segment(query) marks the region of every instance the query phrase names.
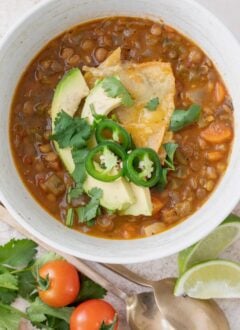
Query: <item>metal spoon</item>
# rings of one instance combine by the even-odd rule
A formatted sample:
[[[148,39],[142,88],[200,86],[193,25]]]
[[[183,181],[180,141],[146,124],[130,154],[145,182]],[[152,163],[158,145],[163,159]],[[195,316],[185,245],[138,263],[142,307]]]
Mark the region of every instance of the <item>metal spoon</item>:
[[[30,239],[34,240],[38,245],[49,251],[53,251],[75,266],[79,271],[94,281],[98,283],[108,291],[119,297],[120,299],[124,300],[126,304],[127,320],[131,329],[134,330],[157,330],[164,329],[162,326],[164,321],[155,300],[153,293],[145,293],[128,295],[123,291],[118,288],[110,282],[103,276],[98,273],[80,260],[76,258],[61,252],[49,246],[48,245],[32,235],[22,227],[17,222],[9,213],[4,207],[0,205],[0,220],[4,222],[15,229],[22,234]]]
[[[149,328],[149,330],[161,329],[162,330],[230,330],[228,322],[223,312],[217,304],[217,303],[212,300],[199,300],[186,297],[178,297],[174,296],[173,292],[176,279],[169,278],[157,281],[152,281],[145,279],[131,271],[125,267],[120,265],[106,264],[105,266],[113,271],[134,282],[144,286],[151,287],[154,293],[155,299],[161,313],[161,321],[157,328]],[[144,293],[146,295],[151,293]]]

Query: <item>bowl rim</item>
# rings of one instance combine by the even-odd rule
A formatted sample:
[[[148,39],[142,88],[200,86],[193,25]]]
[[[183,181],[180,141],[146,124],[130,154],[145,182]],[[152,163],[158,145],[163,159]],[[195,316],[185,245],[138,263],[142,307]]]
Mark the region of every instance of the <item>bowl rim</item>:
[[[175,253],[191,245],[213,230],[220,222],[217,217],[210,222],[207,227],[203,228],[199,226],[195,226],[195,233],[185,241],[180,242],[175,246],[169,246],[166,251],[161,251],[150,254],[151,253],[143,254],[138,256],[134,255],[133,258],[130,254],[127,259],[123,257],[110,258],[101,256],[100,260],[96,255],[90,255],[86,253],[72,250],[72,249],[62,245],[36,231],[35,228],[28,224],[14,207],[10,201],[5,198],[0,186],[0,199],[10,212],[22,226],[32,234],[44,241],[49,245],[59,250],[88,260],[115,263],[132,263],[143,262],[153,260],[161,257],[165,257]],[[53,3],[57,0],[47,0],[47,1],[37,4],[20,18],[8,31],[3,37],[0,43],[0,53],[11,36],[19,27],[35,13],[43,8],[48,7],[50,3]],[[194,0],[183,0],[187,3],[200,9],[207,15],[223,28],[234,43],[237,43],[240,51],[239,43],[227,27],[210,11]],[[226,217],[237,204],[240,198],[240,191],[238,196],[236,193],[229,202],[221,214],[221,218]],[[149,238],[142,238],[138,239],[143,242]],[[164,234],[158,234],[154,236],[156,237]],[[122,240],[113,240],[115,241],[122,242]],[[180,225],[176,225],[174,228],[178,227]],[[167,232],[171,231],[173,229],[169,229]],[[204,204],[208,203],[207,199]],[[187,218],[184,222],[188,222]],[[128,240],[125,242],[129,242],[132,240]]]

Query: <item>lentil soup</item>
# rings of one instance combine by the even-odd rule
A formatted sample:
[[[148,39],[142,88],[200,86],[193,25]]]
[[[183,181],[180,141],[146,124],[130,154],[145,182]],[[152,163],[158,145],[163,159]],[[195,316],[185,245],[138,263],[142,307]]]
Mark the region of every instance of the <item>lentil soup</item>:
[[[217,185],[227,166],[233,137],[233,111],[231,99],[221,78],[212,62],[198,46],[171,27],[142,18],[113,17],[96,20],[79,25],[64,33],[48,43],[44,49],[34,58],[24,73],[16,90],[12,105],[10,125],[10,137],[14,159],[22,180],[36,200],[54,217],[65,224],[67,216],[71,216],[71,227],[82,232],[90,235],[112,239],[130,239],[144,237],[159,233],[168,229],[185,219],[199,208],[207,199]],[[183,128],[166,132],[163,138],[177,146],[172,155],[171,166],[167,168],[166,153],[161,147],[158,151],[162,168],[166,168],[164,187],[154,186],[150,187],[152,210],[151,215],[125,215],[99,206],[95,217],[91,222],[79,221],[76,210],[86,208],[95,197],[83,193],[68,200],[69,189],[75,186],[74,180],[62,163],[52,138],[52,124],[50,114],[55,88],[66,72],[73,68],[99,67],[117,47],[121,47],[121,61],[138,64],[159,61],[170,64],[175,80],[175,95],[174,99],[175,109],[189,109],[195,104],[202,109],[198,119]],[[131,134],[136,145],[138,138],[141,139],[141,131],[129,131],[124,121],[129,111],[119,106],[111,112],[111,116],[117,118],[119,123]],[[155,111],[154,98],[148,106],[151,113]],[[85,75],[88,86],[92,83],[87,79],[88,71]],[[77,113],[81,114],[82,103]]]

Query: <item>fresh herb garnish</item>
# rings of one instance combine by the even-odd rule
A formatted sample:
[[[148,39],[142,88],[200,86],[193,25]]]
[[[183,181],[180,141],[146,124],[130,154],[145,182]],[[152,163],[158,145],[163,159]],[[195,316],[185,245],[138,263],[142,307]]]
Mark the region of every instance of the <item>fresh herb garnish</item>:
[[[85,223],[89,226],[91,226],[95,223],[94,218],[97,216],[100,205],[100,199],[102,198],[103,194],[103,193],[102,189],[98,188],[92,188],[88,193],[91,198],[91,199],[87,205],[82,207],[80,207],[77,209],[78,217],[80,223]]]
[[[172,143],[167,143],[163,145],[166,152],[166,158],[164,162],[170,170],[175,170],[174,161],[174,157],[177,147],[178,149],[178,144]]]
[[[29,318],[33,323],[34,324],[38,325],[38,323],[43,323],[41,322],[47,321],[47,316],[52,316],[69,323],[70,317],[73,311],[73,308],[69,307],[57,308],[53,308],[45,304],[38,298],[36,298],[36,299],[27,309],[27,314]]]
[[[86,157],[88,153],[89,152],[87,148],[82,148],[84,149],[73,149],[72,152],[72,156],[75,163],[76,164],[80,163],[84,163]]]
[[[168,182],[167,179],[168,170],[170,169],[167,168],[162,168],[162,172],[161,170],[159,181],[156,187],[157,189],[161,191],[164,190]]]
[[[23,313],[19,310],[11,306],[0,304],[0,329],[5,330],[18,330],[19,328],[20,321],[22,318],[26,318],[26,314]]]
[[[88,123],[86,119],[79,117],[72,117],[62,110],[57,116],[54,123],[55,127],[54,129],[54,133],[51,137],[51,139],[57,142],[60,148],[65,148],[69,147],[82,148],[86,146],[88,141],[91,136],[92,132],[92,128]]]
[[[175,170],[174,161],[174,157],[177,147],[178,149],[178,144],[174,143],[167,143],[163,145],[163,146],[166,152],[166,157],[164,161],[165,168],[164,166],[161,171],[159,181],[156,187],[158,189],[162,191],[163,190],[164,190],[168,182],[167,177],[168,172],[172,170],[173,171]]]
[[[3,246],[0,246],[0,265],[15,269],[22,268],[26,267],[32,260],[36,254],[37,252],[37,244],[34,242],[30,240],[26,239],[18,240],[13,239]]]
[[[9,305],[14,302],[18,295],[18,291],[15,291],[4,288],[0,288],[0,303],[1,303]]]
[[[16,277],[12,274],[5,268],[4,267],[0,267],[0,288],[3,288],[15,291],[16,290],[18,290],[18,282]]]
[[[112,76],[113,77],[107,77],[102,80],[102,87],[109,97],[116,98],[118,97],[121,98],[121,101],[124,106],[131,107],[134,103],[134,102],[130,94],[120,80],[116,77]]]
[[[150,111],[155,111],[157,108],[159,104],[159,99],[160,98],[156,97],[152,99],[145,105],[145,108],[149,110]]]
[[[18,287],[19,291],[18,292],[21,297],[29,301],[33,301],[36,297],[37,293],[36,286],[37,285],[35,277],[33,275],[31,268],[19,272],[17,275],[18,279]]]
[[[69,208],[67,211],[66,219],[65,223],[67,227],[72,227],[74,222],[74,210],[73,208]]]
[[[79,303],[80,302],[91,299],[103,299],[106,294],[107,293],[105,289],[103,288],[98,284],[94,282],[90,279],[84,276],[81,276],[81,289],[78,296],[76,301]]]
[[[77,183],[75,187],[71,187],[68,189],[67,196],[67,202],[70,203],[71,203],[73,199],[79,198],[83,193],[83,187],[81,183]]]
[[[84,149],[73,149],[72,152],[72,156],[75,164],[75,168],[73,174],[72,172],[72,176],[77,184],[78,184],[79,189],[82,183],[83,184],[86,178],[85,161],[89,151],[87,148],[82,148]]]
[[[170,127],[170,129],[174,132],[176,132],[198,121],[201,111],[201,107],[195,103],[188,108],[188,110],[175,110],[171,118]]]

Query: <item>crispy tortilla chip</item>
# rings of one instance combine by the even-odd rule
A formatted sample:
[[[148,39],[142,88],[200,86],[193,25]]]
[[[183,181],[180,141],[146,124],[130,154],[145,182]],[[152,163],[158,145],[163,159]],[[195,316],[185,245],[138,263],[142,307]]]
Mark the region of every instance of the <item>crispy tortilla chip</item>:
[[[171,117],[174,110],[175,80],[170,63],[163,63],[159,61],[155,61],[137,64],[126,62],[121,63],[120,58],[120,48],[118,48],[97,68],[92,68],[84,67],[84,70],[91,75],[92,80],[114,75],[119,77],[121,81],[135,100],[134,105],[132,108],[120,107],[116,111],[119,120],[132,136],[137,147],[150,147],[158,152],[160,147],[163,142],[165,133],[168,129]],[[152,99],[158,97],[160,103],[154,111],[150,111],[146,108],[146,104]]]

